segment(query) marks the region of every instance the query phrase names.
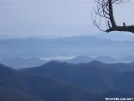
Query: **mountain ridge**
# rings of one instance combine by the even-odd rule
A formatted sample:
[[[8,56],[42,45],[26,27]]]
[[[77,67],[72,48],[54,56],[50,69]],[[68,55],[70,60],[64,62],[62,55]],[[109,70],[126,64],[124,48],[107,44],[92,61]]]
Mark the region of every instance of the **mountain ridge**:
[[[121,97],[134,97],[134,94],[124,93],[117,90],[114,90],[112,89],[105,92],[91,92],[92,90],[90,92],[86,89],[83,88],[78,85],[64,81],[59,80],[43,74],[40,74],[30,73],[18,70],[14,70],[10,68],[3,65],[2,66],[4,67],[0,67],[0,69],[3,68],[7,71],[7,73],[11,70],[13,70],[12,73],[13,71],[12,75],[9,75],[5,73],[2,73],[5,75],[0,78],[0,100],[9,101],[13,101],[17,100],[22,101],[56,101],[54,100],[61,101],[105,101],[105,97],[115,97],[115,96],[120,98]],[[73,64],[64,63],[62,64],[59,62],[52,61],[52,62],[47,63],[47,66],[52,66],[51,69],[54,65],[54,68],[57,64],[58,70],[60,66],[60,70],[58,71],[60,72],[63,71],[62,67],[66,69],[65,71],[68,72],[68,70],[67,69],[74,69],[76,74],[74,75],[75,76],[78,78],[83,76],[88,75],[86,67],[84,65],[83,69],[84,68],[83,70],[78,71],[80,70],[77,69],[82,68],[83,64],[85,65],[89,65],[89,63]],[[95,66],[94,66],[90,68],[90,72],[92,72],[92,76],[88,76],[86,79],[90,77],[92,82],[89,83],[92,84],[91,83],[95,85],[95,84],[94,80],[98,82],[97,84],[100,85],[99,81],[103,80],[104,83],[104,79],[94,71],[95,69],[97,70],[99,69]],[[112,75],[115,76],[112,72],[105,72],[105,68],[108,68],[106,67],[100,67],[101,71],[99,70],[102,76],[104,74],[107,76],[103,76],[110,79],[108,75]],[[82,75],[77,76],[76,73],[83,73],[84,70],[85,69],[85,73]],[[100,80],[96,80],[91,77],[99,77]],[[56,73],[52,73],[51,75],[53,75],[58,72],[54,72]],[[72,74],[69,74],[70,76],[75,73],[72,72]],[[107,82],[105,83],[111,84],[111,82]],[[111,71],[111,69],[107,69],[109,70]],[[120,77],[116,79],[120,79]],[[132,87],[131,85],[129,89]],[[76,77],[75,80],[77,81]],[[120,85],[119,81],[118,84]],[[93,85],[90,86],[94,87],[93,86]],[[94,64],[90,65],[91,66]],[[72,67],[75,66],[77,67]],[[129,74],[131,73],[126,73]],[[63,74],[62,77],[64,76]],[[71,64],[71,68],[70,66]],[[8,95],[8,99],[7,97]]]
[[[4,40],[0,40],[0,48],[1,46],[0,52],[1,50],[0,57],[1,57],[0,59],[11,58],[21,57],[23,58],[40,57],[38,58],[46,57],[63,56],[70,56],[87,55],[93,57],[104,55],[102,56],[114,56],[121,57],[130,55],[134,55],[133,50],[134,52],[133,43],[134,45],[134,41],[116,41],[108,39],[101,39],[96,37],[90,36],[82,36],[80,37],[65,38],[49,39],[14,39]],[[21,51],[22,50],[24,51]],[[104,52],[105,51],[107,52]]]
[[[132,71],[131,75],[133,78],[134,73],[134,69],[132,65],[128,64],[121,63],[113,64],[105,64],[98,61],[91,61],[93,62],[85,63],[74,64],[55,62],[56,63],[52,66],[48,65],[47,64],[42,66],[26,69],[25,69],[22,71],[38,74],[47,75],[60,80],[75,84],[80,86],[84,88],[89,90],[90,91],[106,91],[111,89],[116,88],[116,90],[119,90],[120,87],[118,89],[117,85],[113,85],[117,82],[115,82],[118,78],[118,84],[121,85],[121,83],[123,80],[121,82],[119,78],[127,78],[128,76],[130,79],[129,75],[126,75],[123,77],[123,73],[126,73]],[[127,82],[126,85],[129,85],[129,87],[127,93],[131,93],[129,91],[130,87],[132,91],[134,92],[134,90],[132,86],[134,83],[133,81],[131,85],[131,86],[129,84],[130,80],[129,82],[127,79],[124,81]],[[128,86],[126,87],[125,87],[125,84],[122,89],[120,89],[123,92],[125,92],[125,88],[126,88],[128,88]],[[47,63],[50,64],[54,62],[52,62]],[[121,77],[120,76],[121,74]]]
[[[69,59],[62,59],[64,60],[57,59],[53,59],[45,60],[37,58],[26,58],[28,59],[20,58],[15,58],[0,60],[0,64],[1,63],[5,65],[13,68],[14,69],[19,69],[33,67],[40,66],[47,63],[51,61],[55,61],[64,62],[76,64],[81,63],[88,63],[92,61],[99,61],[103,63],[110,64],[121,63],[125,63],[133,65],[134,60],[134,56],[133,55],[125,57],[119,58],[114,58],[109,56],[105,56],[91,57],[83,55],[82,55]]]

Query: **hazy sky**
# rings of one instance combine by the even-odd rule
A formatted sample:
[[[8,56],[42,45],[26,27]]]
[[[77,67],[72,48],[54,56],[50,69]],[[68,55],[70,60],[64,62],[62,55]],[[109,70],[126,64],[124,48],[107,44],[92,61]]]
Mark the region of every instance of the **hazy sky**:
[[[93,25],[91,17],[91,12],[93,8],[94,0],[0,0],[0,35],[17,35],[21,36],[24,35],[46,35],[63,36],[86,35],[94,33],[100,33],[100,31]],[[114,12],[116,19],[119,25],[120,24],[125,21],[128,25],[134,24],[134,0],[129,0],[131,1],[120,5],[115,5],[114,8]]]

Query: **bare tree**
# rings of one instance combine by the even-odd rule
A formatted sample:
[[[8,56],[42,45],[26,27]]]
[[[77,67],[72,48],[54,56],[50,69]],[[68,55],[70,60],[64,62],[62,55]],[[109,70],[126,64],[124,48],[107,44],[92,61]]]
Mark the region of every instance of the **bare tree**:
[[[130,0],[94,0],[94,1],[96,5],[96,9],[94,9],[95,16],[94,17],[93,15],[93,11],[92,14],[92,20],[95,26],[99,28],[100,30],[105,32],[118,31],[125,31],[134,33],[134,25],[126,26],[125,22],[123,22],[122,26],[118,26],[116,23],[116,22],[114,18],[113,9],[113,4],[119,4],[124,3]],[[102,30],[100,27],[101,22],[101,18],[105,18],[105,21],[107,28],[106,30]],[[99,16],[100,17],[99,21],[97,21],[97,17],[96,16]]]

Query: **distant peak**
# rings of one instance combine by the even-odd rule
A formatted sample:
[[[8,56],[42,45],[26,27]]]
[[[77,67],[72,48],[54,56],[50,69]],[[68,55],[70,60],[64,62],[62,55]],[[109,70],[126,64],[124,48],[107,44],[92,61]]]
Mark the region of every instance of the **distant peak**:
[[[43,65],[52,65],[54,66],[59,65],[68,64],[70,63],[64,62],[54,61],[50,61],[47,63]]]
[[[51,61],[50,61],[45,64],[46,65],[51,65],[49,64],[54,65],[61,64],[63,62],[53,61],[55,60]]]
[[[104,64],[101,62],[96,60],[92,60],[94,61],[89,62],[89,64]]]

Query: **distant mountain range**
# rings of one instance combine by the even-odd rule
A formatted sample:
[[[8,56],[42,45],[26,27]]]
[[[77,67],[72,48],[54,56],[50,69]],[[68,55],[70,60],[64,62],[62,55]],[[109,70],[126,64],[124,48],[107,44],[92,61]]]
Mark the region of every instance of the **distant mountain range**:
[[[114,32],[110,33],[101,33],[95,34],[91,34],[91,36],[95,36],[95,37],[103,39],[107,39],[119,41],[134,41],[134,35],[130,33]]]
[[[119,41],[123,41],[127,40],[130,41],[134,41],[134,35],[130,33],[115,32],[107,33],[105,33],[101,32],[103,33],[94,34],[90,34],[87,36],[92,36],[103,39],[107,39]],[[14,36],[4,35],[0,35],[0,39],[19,39],[34,38],[38,38],[49,39],[53,39],[60,38],[58,36],[50,35],[47,36],[43,35],[39,35],[27,36]],[[62,38],[64,38],[63,36]]]
[[[6,39],[0,40],[0,58],[1,60],[9,58],[18,58],[16,57],[27,58],[36,57],[41,58],[46,57],[65,56],[77,56],[82,55],[94,57],[100,56],[104,56],[117,57],[117,58],[121,57],[125,57],[130,55],[134,55],[134,49],[133,44],[134,46],[134,41],[114,41],[116,40],[98,38],[94,36],[81,36],[77,37],[69,37],[50,39],[33,38],[23,39]]]
[[[71,59],[61,60],[56,59],[44,60],[37,58],[27,58],[29,59],[19,58],[5,59],[0,61],[0,63],[1,63],[7,66],[11,67],[15,69],[20,69],[24,68],[33,67],[44,65],[46,63],[51,61],[55,61],[64,62],[77,64],[80,63],[88,63],[95,60],[105,63],[109,64],[114,63],[128,63],[134,65],[134,58],[133,54],[132,56],[129,56],[121,58],[115,58],[108,56],[100,56],[93,58],[88,56],[80,55],[82,56],[78,56],[76,57]]]
[[[123,61],[124,60],[120,61],[121,59],[117,59],[109,56],[98,56],[98,57],[95,57],[95,58],[89,57],[89,56],[84,56],[84,55],[82,55],[69,60],[65,60],[65,62],[68,62],[68,63],[87,63],[97,59],[96,60],[104,63],[118,63],[118,62],[126,62],[126,61]],[[134,60],[131,59],[131,60],[129,60],[129,62],[131,62],[134,61]],[[128,62],[128,61],[127,62]]]
[[[34,38],[20,39],[4,39],[0,40],[0,101],[106,101],[107,98],[134,98],[134,46],[134,40],[127,35],[123,34],[121,39],[120,34],[117,39],[116,34],[113,34],[111,38],[106,36],[107,37],[103,37],[102,33],[100,36],[89,36],[69,37],[49,39]],[[49,57],[55,57],[58,56],[78,56],[71,59],[62,60],[54,59],[46,60],[42,60],[42,58]],[[34,56],[36,58],[30,58]],[[123,101],[128,101],[127,99]]]
[[[73,64],[57,62],[53,61],[39,67],[37,67],[21,70],[14,70],[1,64],[0,65],[0,101],[105,101],[105,98],[134,98],[134,90],[133,86],[134,82],[133,78],[134,76],[134,72],[126,72],[120,73],[108,67],[107,69],[107,65],[97,61],[94,61],[89,63]],[[91,92],[93,91],[98,91],[96,92]]]
[[[108,56],[98,56],[94,58],[87,56],[82,55],[77,57],[76,57],[72,59],[67,60],[63,60],[66,62],[73,63],[87,63],[92,61],[95,60],[105,63],[127,63],[134,62],[134,55],[124,57],[120,58],[115,58]]]

